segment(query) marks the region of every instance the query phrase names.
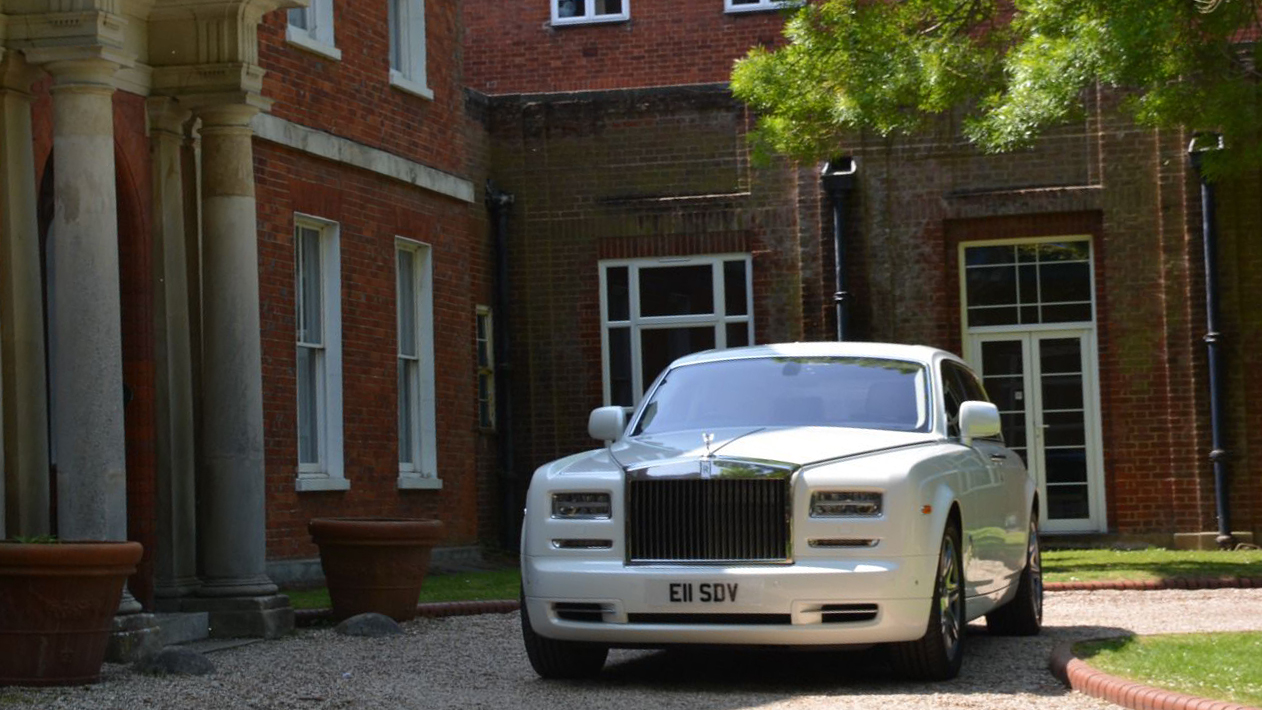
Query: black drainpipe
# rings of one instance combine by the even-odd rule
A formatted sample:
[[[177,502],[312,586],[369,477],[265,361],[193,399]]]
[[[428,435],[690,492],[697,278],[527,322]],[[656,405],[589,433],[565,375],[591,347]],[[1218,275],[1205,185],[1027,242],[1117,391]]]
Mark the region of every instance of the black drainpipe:
[[[1219,344],[1223,338],[1218,326],[1217,236],[1215,188],[1202,171],[1202,159],[1205,152],[1223,149],[1222,136],[1210,135],[1196,135],[1191,142],[1188,149],[1191,164],[1199,177],[1201,188],[1203,248],[1205,276],[1205,294],[1207,330],[1204,340],[1207,346],[1211,413],[1212,447],[1209,457],[1213,464],[1218,524],[1217,544],[1221,548],[1232,548],[1235,542],[1231,529],[1228,489],[1227,451],[1223,441],[1223,410]]]
[[[831,159],[822,168],[820,177],[822,185],[829,196],[832,204],[833,220],[835,283],[834,301],[836,310],[837,341],[846,341],[848,333],[848,293],[846,288],[845,267],[845,232],[844,217],[846,209],[846,198],[854,189],[856,183],[857,164],[854,158],[848,156]]]
[[[508,223],[514,195],[498,190],[489,178],[486,183],[485,203],[492,219],[495,238],[496,277],[494,288],[495,314],[493,322],[493,334],[495,365],[495,390],[496,424],[499,435],[498,456],[499,476],[503,498],[501,544],[505,550],[511,551],[517,548],[520,521],[519,516],[520,505],[518,480],[515,470],[511,398],[512,391],[509,304],[510,300],[508,242]]]

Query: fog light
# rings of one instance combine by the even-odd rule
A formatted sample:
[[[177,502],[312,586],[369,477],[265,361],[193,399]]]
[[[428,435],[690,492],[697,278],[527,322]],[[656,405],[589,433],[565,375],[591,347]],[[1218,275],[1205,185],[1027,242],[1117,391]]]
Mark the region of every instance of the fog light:
[[[810,517],[823,518],[832,517],[855,518],[879,517],[882,513],[882,494],[878,492],[850,491],[824,491],[812,493]]]

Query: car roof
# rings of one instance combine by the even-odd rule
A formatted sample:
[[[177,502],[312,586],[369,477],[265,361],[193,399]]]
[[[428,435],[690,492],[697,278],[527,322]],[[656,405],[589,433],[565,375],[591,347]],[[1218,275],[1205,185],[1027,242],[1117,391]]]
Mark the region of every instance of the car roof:
[[[926,346],[888,343],[847,341],[843,342],[825,341],[821,342],[802,342],[769,344],[699,352],[682,357],[672,363],[672,367],[722,361],[779,357],[819,358],[824,357],[852,357],[894,359],[923,363],[929,365],[944,358],[962,362],[959,357],[946,351]]]

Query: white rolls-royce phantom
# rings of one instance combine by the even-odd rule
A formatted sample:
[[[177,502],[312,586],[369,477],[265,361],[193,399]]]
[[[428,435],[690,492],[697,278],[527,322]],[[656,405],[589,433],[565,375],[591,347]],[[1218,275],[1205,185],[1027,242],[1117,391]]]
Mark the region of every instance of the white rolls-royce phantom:
[[[1036,487],[1018,455],[1003,445],[999,412],[968,365],[950,353],[925,347],[869,343],[798,343],[710,351],[679,358],[660,375],[630,417],[622,407],[599,407],[589,417],[589,433],[606,446],[547,464],[536,471],[530,484],[522,538],[522,633],[531,664],[543,678],[583,677],[600,673],[610,647],[652,648],[686,644],[836,648],[887,645],[894,668],[907,678],[946,679],[959,673],[966,622],[984,615],[991,633],[1028,635],[1040,632],[1043,594],[1038,541]]]

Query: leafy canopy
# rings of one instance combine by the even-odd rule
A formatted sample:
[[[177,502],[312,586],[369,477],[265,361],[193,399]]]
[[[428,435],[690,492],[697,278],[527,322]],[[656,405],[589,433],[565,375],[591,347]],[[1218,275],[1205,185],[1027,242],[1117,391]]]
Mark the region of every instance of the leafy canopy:
[[[732,78],[733,93],[759,112],[757,145],[804,160],[836,155],[846,133],[863,130],[885,137],[911,133],[936,117],[961,108],[966,137],[985,151],[1002,152],[1029,146],[1046,130],[1082,117],[1087,91],[1098,84],[1123,90],[1123,108],[1142,125],[1222,134],[1227,150],[1206,158],[1206,166],[1214,175],[1260,165],[1258,73],[1251,39],[1257,35],[1260,0],[811,0],[789,11],[784,31],[788,44],[778,49],[755,48],[737,62]]]

